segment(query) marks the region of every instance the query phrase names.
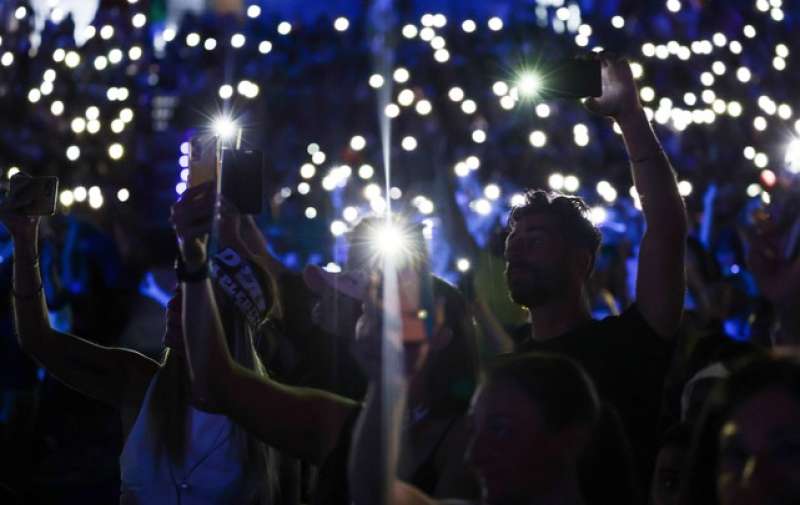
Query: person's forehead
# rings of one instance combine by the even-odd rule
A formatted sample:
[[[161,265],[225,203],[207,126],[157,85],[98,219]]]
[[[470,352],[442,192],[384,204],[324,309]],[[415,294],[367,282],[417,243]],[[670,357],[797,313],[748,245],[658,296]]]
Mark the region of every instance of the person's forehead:
[[[558,223],[554,216],[546,213],[535,213],[521,216],[512,225],[512,231],[517,230],[523,231],[528,230],[539,230],[551,232],[556,232],[558,229]]]

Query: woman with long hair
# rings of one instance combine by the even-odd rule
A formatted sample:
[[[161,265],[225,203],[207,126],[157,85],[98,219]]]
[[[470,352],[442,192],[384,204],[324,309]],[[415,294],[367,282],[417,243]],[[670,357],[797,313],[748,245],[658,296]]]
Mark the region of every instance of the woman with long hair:
[[[14,243],[14,280],[12,293],[17,336],[21,347],[61,381],[79,392],[119,409],[125,444],[120,459],[122,504],[218,504],[239,503],[265,505],[272,503],[274,469],[271,462],[270,449],[225,416],[210,415],[197,409],[191,391],[187,364],[182,347],[179,301],[174,299],[168,312],[168,326],[165,335],[166,349],[162,360],[156,361],[130,349],[100,346],[76,336],[54,330],[50,325],[39,266],[38,247],[39,218],[4,213],[0,219],[12,235]],[[250,319],[237,310],[234,304],[224,305],[222,323],[226,327],[237,361],[255,374],[264,374],[264,369],[254,350],[253,338],[261,329],[257,320],[265,319],[274,294],[267,279],[261,276],[257,289],[262,295],[262,312],[253,312]],[[208,186],[190,189],[174,207],[177,218],[188,213],[197,218],[205,213],[207,217],[193,220],[195,226],[210,226],[214,195]],[[231,250],[240,250],[244,262],[255,265],[248,257],[247,248],[233,233],[226,237]],[[218,283],[213,289],[224,290]]]

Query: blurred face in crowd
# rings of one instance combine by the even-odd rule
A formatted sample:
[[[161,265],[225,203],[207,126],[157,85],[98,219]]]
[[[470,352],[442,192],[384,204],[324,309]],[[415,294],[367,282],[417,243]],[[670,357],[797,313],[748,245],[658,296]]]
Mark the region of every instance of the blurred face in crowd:
[[[546,426],[541,408],[516,386],[507,381],[484,384],[475,394],[471,413],[472,429],[472,438],[467,455],[468,460],[477,472],[482,488],[484,502],[509,504],[528,503],[533,497],[540,496],[556,483],[572,457],[567,440],[567,430],[555,431]]]
[[[717,486],[720,505],[786,505],[800,503],[800,402],[787,389],[771,388],[754,394],[741,403],[722,425],[719,442],[719,464],[717,472]]]
[[[516,303],[532,309],[561,297],[574,282],[581,284],[586,274],[577,272],[574,263],[578,252],[565,238],[556,218],[543,212],[521,217],[514,225],[506,241],[505,257],[506,261],[506,278],[512,300]]]
[[[654,472],[651,490],[651,501],[652,505],[676,505],[681,482],[680,480],[686,458],[688,454],[688,448],[672,445],[668,445],[661,448],[658,455]]]

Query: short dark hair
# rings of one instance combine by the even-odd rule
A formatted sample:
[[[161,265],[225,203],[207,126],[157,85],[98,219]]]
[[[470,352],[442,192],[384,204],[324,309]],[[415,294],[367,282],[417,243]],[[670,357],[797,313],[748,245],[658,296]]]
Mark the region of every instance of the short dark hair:
[[[524,217],[537,214],[549,214],[558,220],[559,229],[564,230],[564,236],[574,245],[590,252],[592,258],[591,265],[593,266],[602,241],[602,236],[599,230],[593,223],[589,217],[590,209],[582,198],[555,192],[536,189],[528,189],[524,195],[524,203],[512,208],[508,222],[509,229],[513,229],[517,222]]]

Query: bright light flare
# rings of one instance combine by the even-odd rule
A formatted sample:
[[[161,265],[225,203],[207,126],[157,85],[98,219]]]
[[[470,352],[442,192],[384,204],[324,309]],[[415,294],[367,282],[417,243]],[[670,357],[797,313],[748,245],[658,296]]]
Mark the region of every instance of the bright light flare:
[[[236,123],[231,119],[227,117],[219,117],[213,121],[212,126],[213,131],[217,135],[222,139],[229,139],[233,137],[236,133]]]

